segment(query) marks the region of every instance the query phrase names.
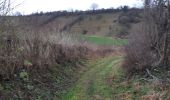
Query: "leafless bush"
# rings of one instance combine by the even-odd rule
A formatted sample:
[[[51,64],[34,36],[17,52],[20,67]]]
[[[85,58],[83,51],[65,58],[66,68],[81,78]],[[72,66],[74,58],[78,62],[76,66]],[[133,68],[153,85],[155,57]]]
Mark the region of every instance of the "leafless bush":
[[[170,67],[170,40],[170,27],[169,29],[170,23],[169,24],[170,18],[170,1],[168,0],[145,0],[145,9],[144,14],[143,21],[142,25],[135,28],[135,34],[131,34],[129,44],[126,48],[127,55],[125,59],[124,67],[130,72],[134,72],[138,70],[139,71],[147,69],[153,69],[151,68],[159,67],[165,69],[169,69]]]
[[[151,66],[151,65],[155,60],[155,56],[152,51],[150,47],[149,40],[148,36],[147,38],[146,36],[147,31],[145,30],[145,26],[141,25],[137,25],[139,26],[134,27],[134,33],[130,34],[129,38],[129,42],[125,49],[126,55],[124,65],[125,69],[129,70],[128,71],[128,72],[132,72],[132,73],[137,71],[138,70],[142,71],[146,68],[152,67]]]

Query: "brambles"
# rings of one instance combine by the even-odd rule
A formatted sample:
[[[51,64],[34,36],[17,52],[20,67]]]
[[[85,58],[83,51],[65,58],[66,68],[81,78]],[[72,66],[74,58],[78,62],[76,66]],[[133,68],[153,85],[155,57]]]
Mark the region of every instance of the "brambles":
[[[29,76],[27,72],[24,70],[23,71],[19,73],[19,77],[24,81],[28,81],[29,80]]]

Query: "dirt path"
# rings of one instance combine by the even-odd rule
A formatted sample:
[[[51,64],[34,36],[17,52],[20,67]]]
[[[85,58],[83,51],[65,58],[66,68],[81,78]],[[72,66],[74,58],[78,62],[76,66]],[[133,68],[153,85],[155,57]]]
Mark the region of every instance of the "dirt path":
[[[94,61],[94,60],[89,61],[88,68],[89,68],[81,77],[73,88],[64,96],[64,100],[100,100],[113,100],[110,98],[114,98],[112,96],[112,89],[109,84],[109,82],[110,80],[111,82],[115,75],[119,74],[120,64],[122,60],[122,57],[120,56],[113,57],[111,56],[112,57],[107,57],[98,59]]]

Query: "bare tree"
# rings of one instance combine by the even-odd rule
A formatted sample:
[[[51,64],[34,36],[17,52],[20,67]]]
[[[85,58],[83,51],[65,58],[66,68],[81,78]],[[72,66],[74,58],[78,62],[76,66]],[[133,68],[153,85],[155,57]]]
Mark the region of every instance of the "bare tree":
[[[0,0],[0,15],[4,15],[8,14],[11,9],[10,10],[11,2],[10,0]]]
[[[89,7],[93,10],[95,10],[99,7],[98,4],[94,3]]]
[[[156,64],[155,62],[155,66],[168,66],[170,49],[170,16],[170,0],[145,0],[145,22],[148,27],[150,27],[148,35],[149,37],[150,35],[150,39],[151,47],[156,53],[158,60]],[[153,27],[155,27],[157,31],[153,33],[152,30],[154,30]]]
[[[6,22],[5,24],[6,18],[7,17],[2,17],[8,14],[10,10],[10,0],[0,0],[0,34],[4,31],[6,27],[5,28],[6,24],[5,26]]]
[[[22,16],[21,12],[18,11],[13,14],[15,16]]]

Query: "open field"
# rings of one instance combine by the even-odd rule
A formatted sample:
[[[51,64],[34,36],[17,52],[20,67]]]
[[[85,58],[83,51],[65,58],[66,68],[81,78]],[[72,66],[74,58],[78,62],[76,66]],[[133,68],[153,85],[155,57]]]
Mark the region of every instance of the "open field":
[[[83,36],[81,37],[84,38],[87,42],[98,45],[102,45],[117,46],[122,46],[126,44],[127,44],[128,41],[125,39],[121,39],[109,37],[96,36],[92,35],[94,36],[89,35],[91,36],[88,35]]]

